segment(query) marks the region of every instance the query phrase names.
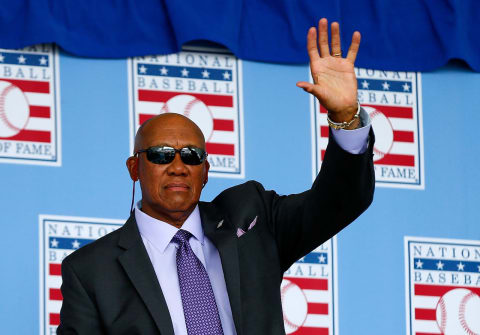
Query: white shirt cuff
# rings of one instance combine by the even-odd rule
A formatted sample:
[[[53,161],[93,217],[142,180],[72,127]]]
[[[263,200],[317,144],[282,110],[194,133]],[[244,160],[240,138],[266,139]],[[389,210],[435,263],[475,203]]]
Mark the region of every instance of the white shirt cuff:
[[[348,130],[340,129],[336,130],[330,127],[330,130],[335,140],[341,148],[350,153],[355,154],[360,154],[365,152],[368,146],[368,136],[370,129],[371,125],[371,121],[369,116],[367,112],[362,108],[359,115],[362,126],[363,127],[352,130]]]

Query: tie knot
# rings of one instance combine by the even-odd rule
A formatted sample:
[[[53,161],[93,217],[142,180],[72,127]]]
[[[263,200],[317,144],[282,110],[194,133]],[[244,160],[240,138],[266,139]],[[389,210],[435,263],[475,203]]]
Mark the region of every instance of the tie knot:
[[[185,230],[179,229],[172,239],[172,241],[180,245],[187,242],[192,235],[191,233]]]

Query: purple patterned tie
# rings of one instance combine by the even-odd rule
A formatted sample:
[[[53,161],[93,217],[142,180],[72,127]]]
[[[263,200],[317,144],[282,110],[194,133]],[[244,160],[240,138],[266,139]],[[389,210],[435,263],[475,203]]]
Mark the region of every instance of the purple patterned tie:
[[[223,335],[223,331],[212,287],[207,273],[203,265],[194,253],[188,241],[192,234],[187,231],[180,229],[171,240],[178,245],[176,259],[178,276],[181,296],[188,335]]]

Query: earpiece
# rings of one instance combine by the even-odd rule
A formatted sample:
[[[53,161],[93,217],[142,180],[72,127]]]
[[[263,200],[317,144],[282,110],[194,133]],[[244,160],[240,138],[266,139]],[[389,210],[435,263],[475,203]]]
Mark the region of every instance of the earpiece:
[[[134,157],[136,158],[135,170],[136,170],[134,181],[138,181],[138,176],[139,172],[138,174],[139,166],[139,160],[138,153],[136,153]]]

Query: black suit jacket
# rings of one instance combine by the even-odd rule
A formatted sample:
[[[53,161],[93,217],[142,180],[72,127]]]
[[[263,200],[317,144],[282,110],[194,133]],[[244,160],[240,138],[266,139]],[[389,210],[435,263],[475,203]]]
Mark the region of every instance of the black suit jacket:
[[[321,171],[310,190],[299,194],[280,196],[273,191],[266,191],[259,182],[252,181],[227,189],[210,202],[200,202],[199,206],[204,232],[217,248],[220,255],[235,326],[238,335],[285,334],[281,308],[280,289],[283,273],[297,260],[333,236],[355,219],[367,208],[373,199],[374,175],[372,158],[373,136],[371,131],[368,150],[364,154],[352,155],[341,149],[331,136]],[[63,303],[60,315],[61,324],[58,328],[58,334],[144,334],[174,335],[173,328],[169,312],[160,286],[138,230],[133,214],[123,227],[80,249],[68,256],[62,263],[62,285]],[[256,226],[238,239],[236,231],[239,227],[246,231],[249,224],[257,216]]]

